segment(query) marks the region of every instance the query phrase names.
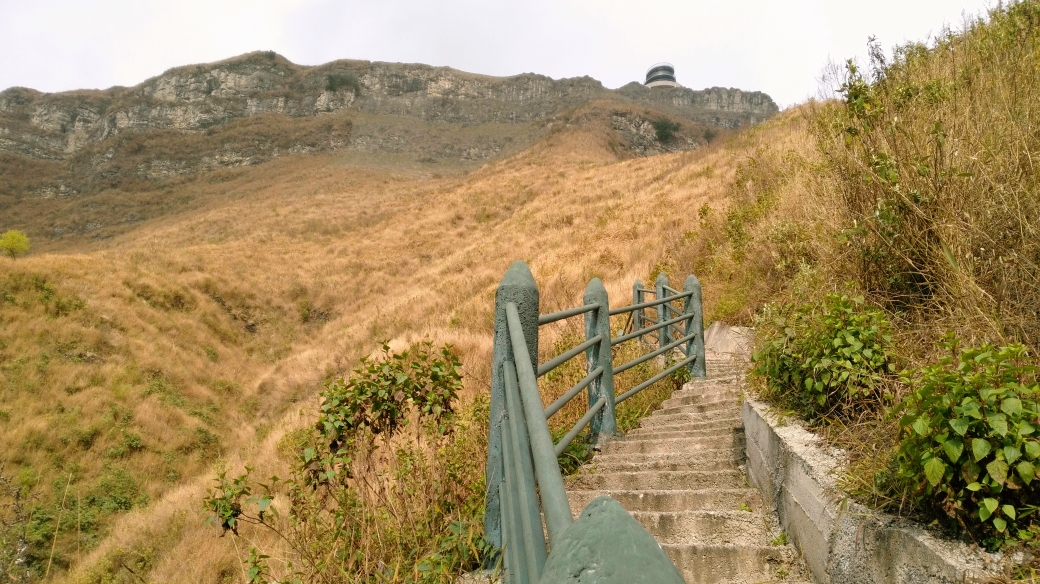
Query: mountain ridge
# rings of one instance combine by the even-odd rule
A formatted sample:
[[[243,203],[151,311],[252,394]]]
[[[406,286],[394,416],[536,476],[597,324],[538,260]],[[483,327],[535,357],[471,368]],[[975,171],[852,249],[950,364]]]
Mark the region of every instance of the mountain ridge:
[[[695,122],[732,129],[759,123],[780,110],[766,93],[719,88],[697,91],[685,88],[646,88],[634,82],[612,91],[598,81],[588,76],[555,80],[532,72],[508,77],[495,77],[427,65],[341,60],[315,66],[298,65],[273,52],[255,52],[212,63],[175,67],[132,87],[47,93],[17,86],[0,92],[0,150],[40,159],[61,160],[126,131],[148,129],[199,131],[239,118],[268,113],[302,117],[334,113],[345,109],[382,115],[404,115],[430,121],[468,124],[541,122],[565,110],[600,97],[657,108]]]

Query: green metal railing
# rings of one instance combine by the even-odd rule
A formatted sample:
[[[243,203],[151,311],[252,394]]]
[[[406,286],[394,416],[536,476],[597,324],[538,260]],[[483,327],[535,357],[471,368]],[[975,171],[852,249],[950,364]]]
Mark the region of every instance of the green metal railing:
[[[598,447],[616,435],[615,406],[685,366],[693,377],[705,377],[701,286],[693,275],[688,277],[681,292],[670,287],[664,273],[657,278],[655,290],[645,290],[639,281],[634,283],[632,305],[611,309],[605,287],[597,277],[588,284],[582,306],[539,316],[539,291],[527,265],[518,261],[509,268],[496,293],[495,323],[491,396],[491,421],[488,452],[485,538],[503,552],[505,575],[508,583],[532,584],[540,581],[552,551],[561,545],[574,522],[557,458],[587,426],[590,430],[589,440]],[[583,315],[587,340],[541,365],[537,363],[539,326]],[[537,379],[580,354],[585,354],[587,375],[548,407],[543,407]],[[615,396],[614,375],[659,356],[670,356],[680,350],[684,357],[621,395]],[[554,445],[547,420],[583,390],[588,392],[588,410],[569,432]],[[627,363],[614,367],[611,347],[637,340],[646,346],[649,352]],[[667,580],[679,574],[655,541],[647,550]],[[628,324],[613,338],[610,316],[631,314]],[[639,527],[625,532],[625,537],[653,539]],[[654,300],[646,300],[645,294],[653,294]]]

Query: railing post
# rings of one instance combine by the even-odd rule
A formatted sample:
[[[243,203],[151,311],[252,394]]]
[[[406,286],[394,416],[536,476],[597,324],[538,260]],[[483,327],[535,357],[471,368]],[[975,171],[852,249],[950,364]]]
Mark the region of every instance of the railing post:
[[[669,280],[666,274],[662,272],[657,276],[655,284],[657,301],[667,297],[668,293],[664,287],[669,285]],[[670,326],[659,328],[658,331],[659,347],[663,347],[669,343],[671,338],[670,330]],[[669,303],[664,303],[657,306],[658,323],[664,322],[670,318]],[[665,358],[667,361],[667,354]]]
[[[637,305],[643,303],[643,286],[640,280],[636,279],[633,285],[632,304]],[[635,309],[632,314],[633,332],[637,331],[643,328],[644,321],[643,320],[643,309]],[[642,342],[641,336],[637,341]]]
[[[500,484],[504,473],[503,458],[502,423],[506,413],[505,381],[503,375],[503,362],[514,360],[506,317],[506,304],[511,302],[517,305],[532,367],[537,367],[538,339],[539,291],[528,266],[523,261],[517,261],[510,266],[496,291],[490,409],[490,422],[486,478],[485,539],[496,548],[501,549],[502,543]]]
[[[600,334],[602,341],[586,350],[587,374],[602,366],[603,373],[588,386],[588,403],[590,408],[602,398],[606,398],[604,406],[592,419],[590,425],[590,432],[593,444],[600,445],[602,440],[608,440],[616,434],[615,403],[615,394],[613,380],[611,340],[608,294],[600,278],[593,278],[588,285],[583,299],[585,305],[598,304],[599,309],[585,313],[586,341]]]
[[[698,279],[692,274],[687,277],[684,286],[684,291],[692,294],[685,299],[684,306],[684,313],[689,316],[685,321],[686,336],[696,331],[697,336],[686,343],[686,348],[685,352],[687,357],[696,356],[696,360],[688,366],[691,377],[706,377],[706,370],[702,302],[702,290]]]

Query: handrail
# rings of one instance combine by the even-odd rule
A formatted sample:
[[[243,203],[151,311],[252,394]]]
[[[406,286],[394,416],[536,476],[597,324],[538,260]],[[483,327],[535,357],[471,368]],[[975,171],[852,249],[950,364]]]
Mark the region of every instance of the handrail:
[[[643,328],[628,334],[612,338],[611,341],[612,346],[617,345],[632,339],[642,336],[659,329],[689,319],[688,315],[684,315],[660,323],[650,327]]]
[[[621,395],[616,398],[616,403],[619,403],[633,396],[639,392],[674,372],[681,367],[692,363],[700,357],[695,355],[687,358],[673,365],[664,371],[647,380]]]
[[[621,373],[646,361],[652,358],[663,354],[670,350],[674,349],[683,343],[690,341],[697,336],[697,333],[693,333],[685,337],[661,347],[614,369],[615,374]]]
[[[533,582],[540,578],[541,570],[547,556],[538,509],[537,497],[532,480],[530,447],[522,428],[524,417],[520,403],[516,369],[513,362],[508,361],[503,363],[503,371],[505,383],[509,431],[504,433],[504,455],[505,480],[500,486],[513,489],[515,496],[507,499],[510,526],[515,535],[520,535],[518,543],[523,545],[527,561],[517,567],[534,575]],[[516,527],[520,527],[520,533],[516,534]],[[534,537],[537,525],[538,536]]]
[[[613,316],[633,311],[633,310],[647,308],[688,297],[693,293],[690,292],[686,292],[679,294],[662,298],[651,301],[610,310],[608,315]]]
[[[599,305],[587,305],[539,316],[538,321],[539,326],[552,323],[561,320],[589,312],[601,308]]]
[[[555,454],[558,456],[562,454],[573,440],[590,422],[593,417],[606,403],[606,397],[603,397],[592,406],[588,411],[561,440],[555,447]]]
[[[573,522],[570,508],[545,415],[538,392],[537,381],[533,367],[519,366],[517,370],[518,384],[530,441],[535,474],[541,498],[550,544],[559,541]],[[531,362],[517,306],[510,302],[505,307],[511,345],[516,363],[526,364]]]
[[[543,364],[538,366],[537,372],[537,376],[540,377],[585,351],[602,340],[602,336],[598,335],[590,339]]]
[[[562,395],[549,406],[545,410],[545,414],[547,419],[551,417],[579,393],[583,389],[599,377],[604,371],[603,367],[597,367],[595,370]]]
[[[632,305],[611,311],[606,288],[597,277],[589,283],[580,306],[544,315],[538,314],[539,292],[529,269],[522,261],[511,265],[496,292],[495,320],[485,512],[485,539],[503,553],[506,584],[536,584],[553,559],[552,549],[566,549],[575,544],[562,542],[583,530],[569,530],[574,523],[558,459],[587,429],[589,443],[600,445],[616,433],[615,406],[685,366],[693,377],[705,376],[700,284],[694,276],[688,276],[682,293],[668,286],[667,275],[657,275],[654,291],[645,288],[637,279],[632,288]],[[540,365],[537,361],[539,326],[579,315],[584,317],[585,341]],[[586,376],[545,408],[538,387],[538,378],[585,352]],[[679,348],[686,357],[620,395],[614,392],[614,375]],[[547,421],[584,390],[588,392],[587,410],[555,445]],[[612,346],[629,340],[649,336],[640,346],[649,349],[645,354],[616,368],[612,361]],[[641,541],[644,547],[664,567],[671,562],[646,531],[620,534],[623,545]],[[615,338],[611,324],[611,315],[633,313]],[[645,316],[644,309],[656,307],[656,319]],[[643,301],[647,291],[656,295],[655,301]],[[630,322],[633,331],[624,333]],[[580,544],[596,545],[592,540]],[[685,335],[674,340],[675,333]]]

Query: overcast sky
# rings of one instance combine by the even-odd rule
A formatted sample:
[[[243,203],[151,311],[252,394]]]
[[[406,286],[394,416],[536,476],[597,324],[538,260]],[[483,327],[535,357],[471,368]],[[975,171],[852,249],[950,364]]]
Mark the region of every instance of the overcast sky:
[[[642,78],[647,67],[660,60],[674,63],[679,83],[695,89],[717,86],[767,91],[783,108],[817,94],[817,80],[826,63],[864,54],[868,36],[875,35],[885,48],[910,40],[925,40],[947,24],[958,27],[964,14],[976,15],[993,3],[981,0],[696,0],[525,0],[510,2],[475,0],[0,0],[0,88],[26,86],[49,92],[136,84],[173,66],[218,60],[254,50],[274,50],[299,64],[318,64],[341,58],[425,63],[492,75],[536,72],[555,78],[590,75],[612,88]]]

